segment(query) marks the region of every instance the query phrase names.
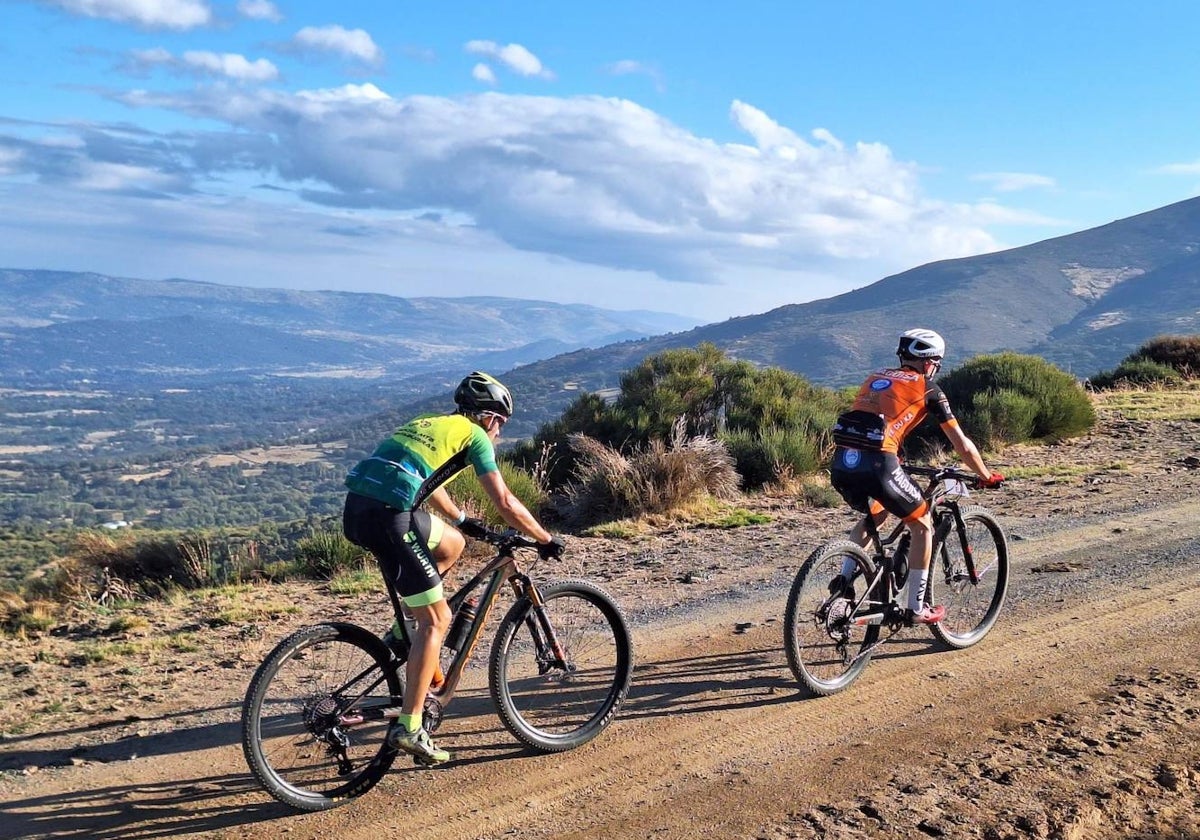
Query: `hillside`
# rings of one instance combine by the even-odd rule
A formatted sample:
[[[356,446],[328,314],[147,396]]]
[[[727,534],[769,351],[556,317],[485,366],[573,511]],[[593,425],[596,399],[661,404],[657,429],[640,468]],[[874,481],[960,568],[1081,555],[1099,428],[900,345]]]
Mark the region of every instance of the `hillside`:
[[[1113,366],[1148,339],[1163,333],[1200,333],[1200,197],[1084,231],[1001,252],[923,265],[830,299],[780,307],[763,314],[736,318],[676,334],[575,352],[519,368],[506,376],[517,392],[536,392],[550,382],[575,381],[587,388],[612,387],[621,373],[649,354],[710,341],[734,357],[793,370],[820,384],[843,385],[856,382],[866,369],[892,359],[897,333],[911,326],[925,326],[943,333],[949,344],[948,368],[978,354],[1007,350],[1038,354],[1083,378]],[[546,411],[561,410],[572,395],[562,394]]]

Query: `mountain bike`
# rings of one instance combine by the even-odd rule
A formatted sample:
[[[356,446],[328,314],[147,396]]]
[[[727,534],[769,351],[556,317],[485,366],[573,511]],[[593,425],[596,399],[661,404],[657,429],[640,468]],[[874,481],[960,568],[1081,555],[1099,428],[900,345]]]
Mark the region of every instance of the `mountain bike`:
[[[880,645],[907,626],[901,593],[906,594],[908,531],[902,522],[882,538],[870,514],[865,520],[871,553],[850,540],[834,540],[815,549],[800,567],[790,591],[784,620],[785,648],[791,670],[809,691],[818,695],[832,695],[850,686],[861,674]],[[933,522],[933,541],[926,604],[942,603],[948,609],[942,622],[928,626],[935,637],[951,649],[963,649],[978,643],[993,627],[1003,606],[1009,580],[1009,557],[1006,536],[994,516],[982,507],[964,504],[969,486],[980,487],[978,476],[951,468],[904,467],[910,475],[929,478],[923,495],[930,505]],[[839,589],[830,585],[849,558],[855,569],[849,588]]]
[[[611,597],[598,586],[577,578],[537,585],[515,555],[518,549],[536,549],[537,543],[512,530],[488,532],[484,539],[496,547],[496,555],[448,600],[454,614],[443,651],[444,682],[431,690],[423,711],[424,727],[432,732],[439,727],[503,588],[511,588],[516,600],[503,616],[491,647],[488,676],[491,697],[505,726],[522,744],[544,753],[571,750],[593,739],[612,722],[629,689],[632,671],[632,644],[626,621]],[[252,773],[273,797],[299,810],[318,811],[337,806],[370,790],[389,770],[398,753],[386,743],[387,729],[401,711],[409,635],[398,596],[389,582],[388,591],[397,620],[383,637],[352,623],[330,622],[302,628],[281,641],[260,665],[247,688],[242,715],[242,747]]]

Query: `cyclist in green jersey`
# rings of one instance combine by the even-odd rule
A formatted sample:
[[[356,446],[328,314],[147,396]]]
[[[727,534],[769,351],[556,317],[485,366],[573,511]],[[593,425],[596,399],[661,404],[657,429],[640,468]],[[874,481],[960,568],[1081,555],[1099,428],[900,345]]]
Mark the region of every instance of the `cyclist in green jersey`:
[[[342,521],[346,538],[372,552],[417,623],[408,658],[402,712],[387,734],[389,744],[430,764],[448,761],[450,754],[436,746],[422,725],[422,710],[439,662],[439,652],[452,617],[443,591],[442,576],[457,560],[465,545],[463,534],[476,535],[487,528],[481,520],[468,519],[443,486],[460,471],[470,466],[505,522],[541,543],[540,555],[557,558],[565,547],[561,539],[549,533],[508,488],[497,466],[494,445],[513,410],[512,396],[504,385],[485,373],[475,371],[462,380],[455,393],[456,413],[448,415],[422,415],[403,425],[377,446],[371,456],[356,464],[346,477],[347,495]],[[425,503],[457,528],[424,509]]]

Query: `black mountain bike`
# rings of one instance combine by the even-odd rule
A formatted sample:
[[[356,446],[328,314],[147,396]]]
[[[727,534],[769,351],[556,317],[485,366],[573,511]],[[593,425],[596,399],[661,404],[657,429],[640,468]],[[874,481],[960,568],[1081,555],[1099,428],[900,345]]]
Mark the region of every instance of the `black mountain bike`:
[[[426,730],[437,730],[505,583],[516,598],[502,619],[491,649],[488,678],[491,695],[503,723],[520,742],[540,752],[571,750],[593,739],[611,723],[628,692],[633,666],[630,634],[620,609],[600,587],[578,578],[536,585],[516,559],[515,549],[536,549],[537,544],[512,530],[488,533],[485,540],[497,547],[496,557],[448,600],[454,615],[443,652],[444,682],[430,692],[422,715]],[[281,641],[258,668],[246,692],[242,721],[242,748],[251,771],[271,795],[294,808],[311,812],[331,808],[368,791],[386,774],[398,754],[385,743],[388,727],[401,711],[408,643],[399,598],[388,585],[397,623],[383,638],[359,626],[337,621],[302,628]]]
[[[864,670],[876,649],[906,626],[901,596],[906,582],[909,534],[901,522],[883,539],[869,514],[865,519],[872,554],[849,540],[836,540],[816,548],[799,569],[789,594],[784,624],[786,654],[791,669],[807,689],[818,695],[832,695],[850,686]],[[950,468],[905,467],[908,474],[929,478],[924,494],[932,509],[933,541],[926,604],[942,603],[947,610],[944,620],[928,627],[936,638],[953,649],[964,649],[978,643],[993,627],[1003,606],[1009,578],[1009,557],[1005,534],[993,515],[981,507],[964,505],[968,486],[980,487],[978,476]],[[852,559],[855,570],[850,589],[831,592],[831,581],[841,573],[845,559]]]

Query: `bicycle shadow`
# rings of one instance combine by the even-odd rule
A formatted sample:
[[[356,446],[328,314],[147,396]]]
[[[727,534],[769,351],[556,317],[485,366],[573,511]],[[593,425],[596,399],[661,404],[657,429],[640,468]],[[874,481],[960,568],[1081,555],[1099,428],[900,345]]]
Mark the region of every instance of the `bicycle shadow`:
[[[47,837],[86,837],[90,840],[131,840],[166,837],[235,827],[293,814],[291,810],[273,800],[259,798],[240,800],[235,807],[228,801],[230,797],[261,791],[249,774],[231,774],[190,779],[108,786],[0,803],[0,837],[24,838]]]
[[[774,646],[720,654],[693,656],[639,663],[635,669],[630,695],[620,714],[622,718],[648,718],[718,712],[813,699],[812,695],[803,690],[788,666],[781,648]],[[881,647],[873,656],[874,661],[881,662],[948,652],[932,637],[922,639],[897,637]]]
[[[106,763],[195,751],[240,743],[239,724],[232,718],[240,713],[241,703],[228,703],[223,705],[184,710],[152,717],[132,717],[84,727],[69,728],[6,738],[0,751],[0,771],[19,769],[27,766],[50,767],[71,765],[74,758]],[[63,735],[92,736],[98,743],[80,745],[69,748],[37,748],[36,741]],[[138,735],[135,728],[152,728],[165,722],[179,724],[168,732]],[[217,715],[228,716],[228,721],[187,725],[186,720],[193,718],[210,718]],[[134,727],[135,733],[112,734]]]

